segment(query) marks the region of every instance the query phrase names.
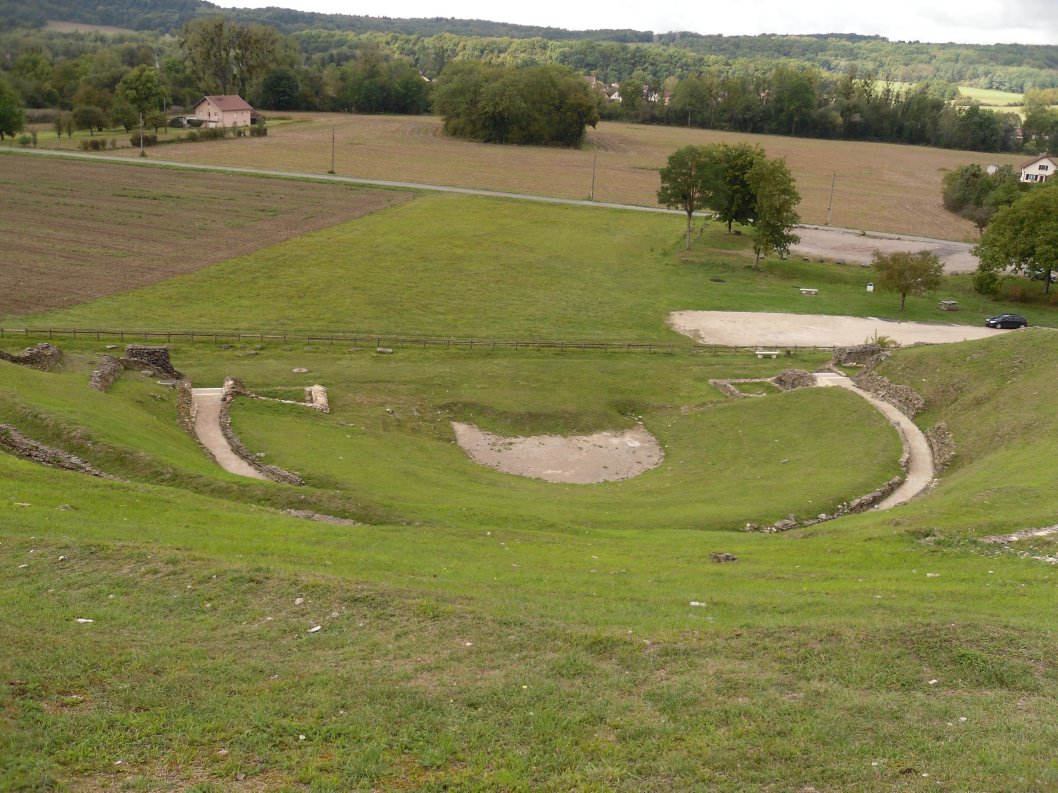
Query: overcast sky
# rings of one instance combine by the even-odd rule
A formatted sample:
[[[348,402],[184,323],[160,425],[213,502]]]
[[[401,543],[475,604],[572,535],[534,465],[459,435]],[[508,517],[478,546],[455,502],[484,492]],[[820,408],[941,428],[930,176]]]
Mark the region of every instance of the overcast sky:
[[[679,30],[725,35],[771,33],[854,33],[884,36],[892,40],[941,42],[1058,44],[1058,0],[810,0],[754,0],[689,2],[685,0],[611,0],[607,3],[559,2],[548,0],[510,4],[478,0],[310,0],[212,0],[224,7],[253,7],[276,6],[319,12],[396,17],[440,17],[475,19],[575,29],[626,28],[664,32]]]

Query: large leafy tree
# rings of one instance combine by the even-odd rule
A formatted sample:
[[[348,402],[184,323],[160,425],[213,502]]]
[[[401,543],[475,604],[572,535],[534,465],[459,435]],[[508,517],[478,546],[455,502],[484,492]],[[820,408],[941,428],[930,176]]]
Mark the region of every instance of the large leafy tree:
[[[724,188],[722,177],[722,166],[717,154],[717,146],[692,146],[684,146],[669,156],[666,166],[659,171],[661,185],[657,194],[658,202],[666,207],[682,209],[686,213],[687,221],[685,249],[690,248],[692,218],[695,211],[718,202]]]
[[[17,91],[0,78],[0,141],[7,136],[13,136],[22,130],[25,124],[25,114],[22,107],[21,98]]]
[[[1044,291],[1049,292],[1052,273],[1058,271],[1058,186],[1048,185],[1027,193],[1010,205],[999,210],[983,233],[980,242],[973,250],[979,260],[978,274],[975,278],[975,286],[980,291],[993,291],[999,274],[1005,271],[1024,272],[1041,276],[1044,283]]]
[[[749,224],[755,215],[756,196],[747,178],[753,167],[766,159],[764,149],[759,145],[741,143],[739,144],[717,144],[715,149],[717,159],[720,165],[720,176],[724,189],[715,194],[710,207],[715,210],[717,219],[727,224],[728,234],[732,233],[732,223]]]
[[[134,68],[125,75],[118,84],[115,92],[118,100],[132,107],[137,113],[144,114],[160,109],[166,94],[156,68],[146,65],[141,65]]]
[[[872,261],[872,265],[880,289],[899,293],[901,297],[900,309],[902,313],[908,295],[920,296],[934,290],[940,285],[943,274],[943,265],[935,255],[927,251],[914,253],[902,251],[885,254],[875,250]]]
[[[793,178],[783,158],[772,160],[761,159],[752,167],[747,176],[747,181],[755,197],[752,237],[755,257],[754,268],[758,268],[760,258],[774,252],[783,257],[788,254],[790,246],[801,240],[792,230],[801,220],[795,208],[801,199]]]
[[[287,39],[274,28],[256,24],[245,25],[223,16],[211,16],[192,20],[183,27],[179,39],[194,74],[204,92],[226,94],[237,92],[245,97],[249,85],[279,66],[293,64],[296,59],[296,51]]]
[[[493,143],[579,145],[589,125],[594,127],[599,119],[597,107],[584,82],[566,67],[551,65],[520,67],[495,67],[467,61],[449,63],[439,79],[434,94],[434,108],[444,118],[444,131],[449,134]]]

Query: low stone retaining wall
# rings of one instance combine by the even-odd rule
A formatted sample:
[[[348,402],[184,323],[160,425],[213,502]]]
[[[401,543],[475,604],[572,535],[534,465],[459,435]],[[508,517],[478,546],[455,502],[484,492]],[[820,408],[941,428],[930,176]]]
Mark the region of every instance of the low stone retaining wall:
[[[798,369],[788,369],[773,377],[771,380],[777,387],[785,391],[808,387],[814,387],[816,384],[815,376],[810,372]]]
[[[88,387],[106,393],[125,369],[122,361],[108,354],[103,354],[96,368],[92,373]]]
[[[239,395],[247,395],[245,387],[239,378],[227,378],[224,383],[224,391],[221,404],[219,421],[222,433],[236,455],[257,471],[273,481],[286,484],[299,485],[304,485],[304,481],[301,477],[294,473],[273,465],[265,464],[244,446],[231,427],[230,406],[233,399]]]
[[[888,350],[875,342],[866,344],[834,348],[833,361],[837,365],[852,366],[873,367],[889,356]]]
[[[925,408],[925,400],[916,392],[908,386],[893,383],[883,376],[871,371],[866,371],[853,378],[853,383],[863,390],[891,404],[911,419]]]
[[[142,370],[151,369],[164,374],[175,380],[182,380],[184,375],[173,367],[170,358],[168,348],[163,346],[127,345],[122,362],[125,368]]]
[[[14,427],[7,424],[0,424],[0,448],[17,456],[48,467],[73,471],[110,480],[119,481],[116,477],[100,471],[84,460],[67,452],[44,445],[27,437]]]
[[[62,350],[46,342],[42,342],[32,347],[26,348],[19,354],[11,354],[0,350],[0,360],[4,360],[12,363],[41,371],[49,371],[59,366],[63,356]]]
[[[939,473],[947,467],[955,456],[956,448],[954,439],[945,422],[941,421],[924,432],[932,452],[935,471]]]
[[[325,413],[329,413],[329,399],[326,387],[318,384],[305,387],[304,391],[305,397],[303,402],[259,395],[249,390],[239,378],[226,378],[224,389],[230,389],[232,394],[263,401],[267,401],[306,407]]]
[[[835,519],[846,515],[864,512],[883,500],[899,487],[904,482],[904,477],[898,476],[891,479],[883,485],[872,492],[851,501],[840,504],[833,513],[822,513],[811,519],[800,519],[795,514],[791,514],[773,524],[765,526],[751,523],[747,523],[743,530],[750,532],[767,533],[778,533],[814,525]]]

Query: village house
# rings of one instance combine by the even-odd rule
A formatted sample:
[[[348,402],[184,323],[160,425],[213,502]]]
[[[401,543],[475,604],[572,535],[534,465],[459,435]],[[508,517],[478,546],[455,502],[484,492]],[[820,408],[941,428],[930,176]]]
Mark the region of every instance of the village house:
[[[193,105],[194,117],[202,121],[204,126],[211,127],[222,127],[249,126],[255,110],[238,95],[207,95]]]
[[[1058,169],[1058,162],[1048,154],[1043,154],[1024,163],[1020,167],[1020,181],[1033,183],[1046,182]]]

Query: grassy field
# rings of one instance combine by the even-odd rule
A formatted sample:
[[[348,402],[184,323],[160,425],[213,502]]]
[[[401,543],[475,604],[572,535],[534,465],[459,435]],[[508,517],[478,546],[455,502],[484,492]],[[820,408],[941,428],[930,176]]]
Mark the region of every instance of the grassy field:
[[[1055,570],[975,545],[974,536],[1053,522],[1053,413],[1044,402],[1025,402],[1015,423],[995,418],[1006,394],[1044,389],[1056,365],[1052,333],[1043,330],[993,340],[901,351],[883,371],[896,380],[914,383],[930,402],[922,423],[949,422],[960,452],[932,494],[894,512],[859,516],[778,536],[732,531],[768,498],[819,497],[827,478],[886,477],[894,456],[893,433],[848,393],[792,393],[728,404],[704,382],[712,374],[759,376],[778,364],[738,358],[609,357],[598,354],[377,356],[320,350],[174,348],[175,362],[204,384],[232,372],[263,392],[292,390],[295,363],[332,387],[332,416],[242,400],[234,406],[237,429],[272,461],[302,468],[308,488],[241,482],[209,468],[173,425],[171,393],[131,373],[109,395],[91,394],[82,385],[100,345],[71,345],[62,374],[8,368],[2,381],[4,416],[52,442],[79,436],[85,458],[134,481],[111,483],[41,468],[0,454],[0,638],[1,702],[0,789],[79,789],[458,790],[937,789],[1046,790],[1058,782],[1051,746],[1058,736],[1050,715],[1058,684],[1054,647]],[[583,429],[627,423],[631,406],[670,448],[663,468],[620,485],[556,487],[473,468],[445,439],[447,417],[471,412],[496,430]],[[374,502],[375,519],[353,528],[298,521],[230,493],[241,488],[301,494],[309,504],[333,489]],[[163,466],[178,472],[162,484],[147,481]],[[739,557],[725,566],[708,561],[715,550]],[[120,451],[139,448],[138,469]]]
[[[333,185],[60,160],[0,154],[0,246],[5,251],[6,263],[0,270],[0,317],[54,308],[128,290],[203,268],[235,256],[248,255],[273,243],[333,225],[408,199],[410,194]]]
[[[745,524],[816,515],[877,487],[896,473],[901,444],[892,428],[857,396],[838,389],[815,389],[726,400],[708,380],[770,376],[789,366],[815,370],[828,356],[806,351],[777,361],[729,353],[374,349],[268,342],[171,344],[173,363],[203,387],[236,375],[259,394],[296,399],[310,383],[328,386],[332,413],[239,398],[231,408],[234,428],[254,454],[304,475],[303,488],[244,479],[218,469],[177,424],[176,393],[153,378],[128,371],[106,395],[87,389],[88,378],[109,340],[63,340],[63,368],[45,374],[0,362],[0,422],[83,458],[121,482],[54,470],[0,454],[0,791],[559,791],[936,790],[1042,791],[1058,789],[1056,625],[1058,569],[978,539],[1058,523],[1055,487],[1057,416],[1049,399],[1058,358],[1054,329],[1038,328],[982,341],[898,349],[880,372],[924,395],[921,428],[946,423],[957,452],[930,492],[895,510],[851,516],[780,534],[745,533]],[[684,254],[681,218],[460,196],[426,195],[146,287],[23,319],[51,325],[354,330],[451,336],[677,340],[664,318],[674,308],[799,311],[896,318],[899,296],[865,292],[863,268],[793,259],[752,270],[747,241],[708,224]],[[662,465],[634,479],[597,485],[554,485],[477,466],[453,443],[452,420],[469,421],[500,435],[575,434],[644,425],[665,448]],[[1015,305],[979,300],[960,276],[944,284],[966,323]],[[950,321],[931,298],[909,299],[905,318]],[[1053,306],[1017,306],[1035,325],[1058,324]],[[1017,544],[1019,551],[1054,555],[1058,537]],[[341,525],[291,517],[292,508],[355,520]],[[128,214],[128,236],[144,233],[156,219]],[[297,181],[261,180],[260,189],[306,189]],[[810,302],[792,286],[823,286]],[[38,338],[0,339],[7,351]]]
[[[728,236],[719,224],[707,224],[689,254],[682,251],[680,218],[593,208],[571,208],[465,196],[428,195],[351,222],[325,229],[163,283],[48,314],[7,320],[9,326],[183,330],[249,329],[288,332],[309,330],[512,339],[544,338],[649,341],[683,339],[665,325],[670,310],[767,310],[972,323],[1006,309],[1025,313],[1034,325],[1058,325],[1055,308],[1044,303],[1024,305],[983,298],[972,292],[968,275],[946,278],[943,297],[959,300],[965,308],[956,315],[938,310],[935,296],[910,299],[901,315],[898,295],[865,292],[871,274],[858,265],[838,265],[794,260],[767,262],[762,273],[754,271],[747,237]],[[819,295],[807,301],[794,286],[825,286]]]
[[[825,224],[833,175],[834,193],[830,222],[834,226],[913,234],[948,239],[976,239],[975,227],[942,208],[941,181],[945,171],[973,162],[1017,165],[1021,155],[974,153],[889,144],[830,141],[605,122],[589,132],[583,150],[488,145],[442,137],[439,119],[432,117],[356,116],[340,114],[293,114],[302,121],[271,129],[267,138],[241,139],[154,148],[149,157],[207,164],[245,166],[324,174],[330,168],[332,129],[335,137],[335,171],[341,175],[441,184],[599,200],[656,206],[657,172],[674,149],[691,144],[747,141],[761,144],[771,157],[786,157],[803,199],[799,209],[805,223]]]
[[[1025,94],[984,88],[959,86],[959,95],[973,99],[985,106],[1001,108],[1010,108],[1012,112],[1016,112],[1023,104]]]

